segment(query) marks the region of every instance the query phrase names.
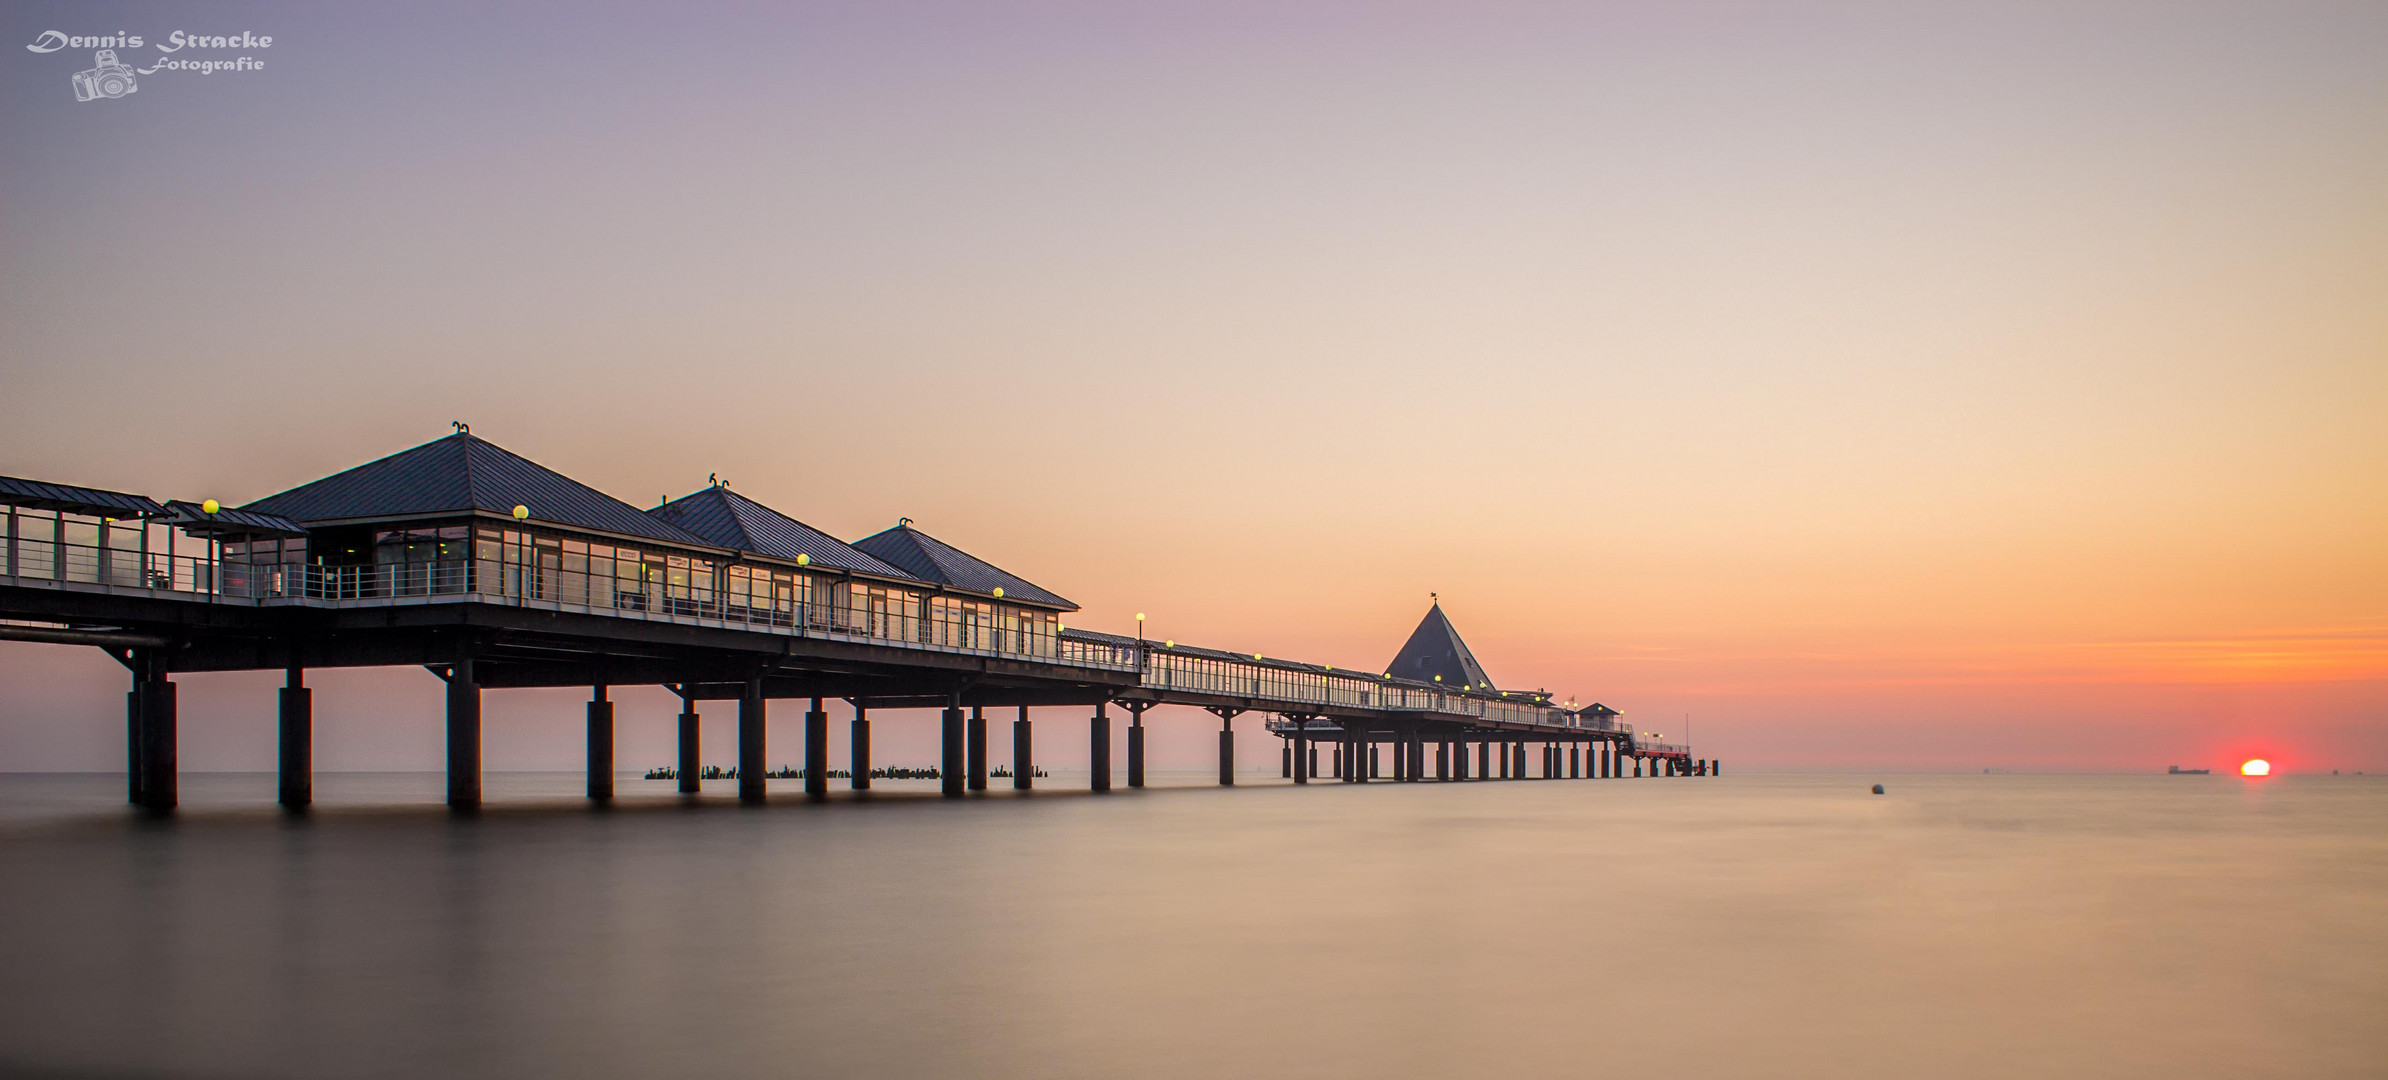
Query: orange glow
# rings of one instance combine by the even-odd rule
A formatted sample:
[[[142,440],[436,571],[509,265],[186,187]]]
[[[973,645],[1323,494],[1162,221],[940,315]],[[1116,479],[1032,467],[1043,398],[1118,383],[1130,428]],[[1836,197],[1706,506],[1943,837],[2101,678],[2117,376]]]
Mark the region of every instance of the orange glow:
[[[2242,764],[2240,771],[2243,776],[2256,777],[2268,776],[2271,770],[2270,763],[2262,758],[2248,760]]]

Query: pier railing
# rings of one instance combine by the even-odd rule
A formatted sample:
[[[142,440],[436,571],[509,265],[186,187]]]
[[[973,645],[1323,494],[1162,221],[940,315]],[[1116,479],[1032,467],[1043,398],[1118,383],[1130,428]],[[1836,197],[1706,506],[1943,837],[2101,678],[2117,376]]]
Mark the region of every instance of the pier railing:
[[[834,586],[736,591],[693,588],[666,578],[630,580],[511,560],[470,559],[343,566],[222,561],[205,555],[167,554],[12,536],[0,574],[16,584],[90,588],[206,602],[375,606],[459,602],[495,603],[802,636],[829,638],[1118,671],[1137,670],[1135,649],[1062,637],[1043,613],[1002,618],[981,612],[957,613],[878,604]]]
[[[1322,707],[1476,718],[1489,722],[1631,735],[1616,717],[1576,713],[1539,699],[1446,689],[1369,674],[1281,662],[1246,661],[1154,643],[1063,631],[1038,612],[1035,618],[880,604],[824,579],[782,579],[780,586],[698,588],[663,577],[596,575],[535,561],[481,558],[337,566],[288,562],[244,562],[127,547],[62,543],[43,537],[11,536],[0,575],[18,584],[87,588],[207,602],[341,606],[379,606],[463,602],[493,603],[1026,660],[1076,668],[1140,672],[1143,689],[1253,699],[1274,710]]]
[[[1534,725],[1623,734],[1629,730],[1613,717],[1581,714],[1534,699],[1505,699],[1496,691],[1490,694],[1449,691],[1358,672],[1346,672],[1256,660],[1249,661],[1182,651],[1171,646],[1144,644],[1143,688],[1265,700],[1278,703],[1477,717],[1489,722]]]

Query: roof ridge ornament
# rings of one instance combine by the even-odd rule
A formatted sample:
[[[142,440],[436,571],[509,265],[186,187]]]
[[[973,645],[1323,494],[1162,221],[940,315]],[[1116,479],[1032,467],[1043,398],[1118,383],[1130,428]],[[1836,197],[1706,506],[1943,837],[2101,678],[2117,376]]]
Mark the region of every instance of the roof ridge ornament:
[[[908,527],[912,525],[914,519],[907,516],[899,516],[898,527]]]
[[[469,435],[470,431],[469,424],[459,420],[452,420],[451,425],[457,435]]]

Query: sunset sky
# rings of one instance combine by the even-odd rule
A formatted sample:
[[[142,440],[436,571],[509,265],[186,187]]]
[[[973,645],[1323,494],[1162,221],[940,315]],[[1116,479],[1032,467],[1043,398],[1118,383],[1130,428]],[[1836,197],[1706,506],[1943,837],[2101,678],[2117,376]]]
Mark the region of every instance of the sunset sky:
[[[447,433],[449,421],[642,507],[725,476],[739,491],[849,540],[912,516],[923,529],[1083,604],[1072,624],[1159,636],[1364,668],[1388,660],[1436,594],[1498,683],[1595,700],[1745,768],[2148,769],[2267,756],[2287,771],[2388,767],[2388,5],[2348,4],[871,4],[842,5],[10,5],[0,12],[0,473],[236,504]],[[124,673],[96,650],[0,643],[0,771],[121,768]],[[439,682],[416,669],[316,677],[324,768],[437,769]],[[165,35],[175,30],[272,35],[263,71],[147,74],[124,100],[76,101],[92,50],[27,51],[41,33]],[[274,674],[183,677],[185,767],[270,769]],[[492,693],[490,768],[576,768],[575,693]],[[667,760],[668,695],[624,697],[624,766]],[[1199,712],[1159,722],[1162,764],[1200,765],[1216,722]]]

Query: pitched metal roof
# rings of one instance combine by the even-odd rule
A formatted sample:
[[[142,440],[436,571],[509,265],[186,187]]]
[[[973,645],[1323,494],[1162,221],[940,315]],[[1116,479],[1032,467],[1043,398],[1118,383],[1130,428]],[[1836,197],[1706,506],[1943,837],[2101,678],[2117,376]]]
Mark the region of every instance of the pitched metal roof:
[[[165,504],[170,513],[167,523],[195,536],[304,537],[307,533],[304,527],[289,519],[274,515],[232,508],[221,507],[213,514],[207,513],[202,505],[180,500],[170,500]]]
[[[148,497],[121,492],[0,476],[0,505],[14,505],[37,509],[106,517],[150,517],[166,514],[166,508]]]
[[[911,577],[906,572],[788,516],[722,486],[711,486],[647,512],[722,547],[795,562],[799,555],[809,558],[809,564],[901,578]]]
[[[244,505],[241,509],[280,516],[304,523],[389,518],[436,513],[482,511],[505,516],[516,505],[526,506],[532,521],[698,546],[709,546],[703,538],[468,433],[460,432]]]
[[[895,527],[854,542],[854,547],[900,569],[911,577],[966,591],[991,595],[995,589],[1002,588],[1006,599],[1076,611],[1076,604],[902,523]]]
[[[1399,678],[1433,682],[1439,674],[1441,684],[1486,689],[1494,689],[1489,677],[1441,610],[1437,601],[1385,671]]]

